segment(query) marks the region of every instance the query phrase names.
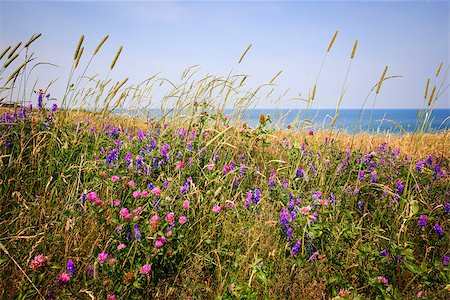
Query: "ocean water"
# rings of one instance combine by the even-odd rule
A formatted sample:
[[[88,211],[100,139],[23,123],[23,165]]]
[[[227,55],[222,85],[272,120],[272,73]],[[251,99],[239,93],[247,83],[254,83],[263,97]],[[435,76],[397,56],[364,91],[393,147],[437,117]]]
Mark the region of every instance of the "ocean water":
[[[368,109],[364,110],[358,109],[340,109],[338,117],[334,125],[334,130],[350,133],[371,132],[388,132],[398,134],[420,130],[423,124],[423,120],[419,119],[419,109]],[[229,116],[231,123],[238,117],[250,127],[255,129],[259,124],[259,119],[261,114],[270,115],[271,122],[267,126],[274,128],[284,128],[290,125],[301,130],[316,129],[326,129],[330,128],[335,111],[334,109],[312,109],[308,110],[296,109],[249,109],[242,113],[238,116],[237,111],[230,109],[225,109],[224,114]],[[428,123],[423,127],[424,132],[438,132],[450,130],[450,109],[447,108],[443,109],[435,109],[431,112],[424,111],[422,115],[429,114]],[[157,118],[162,116],[161,111],[156,109],[151,109],[149,117]],[[131,115],[137,115],[132,111],[122,110],[118,113],[125,113]]]
[[[350,133],[356,133],[364,131],[369,132],[389,132],[396,133],[413,132],[421,128],[423,122],[418,118],[419,109],[369,109],[362,111],[359,109],[340,109],[339,116],[334,125],[335,129],[344,131]],[[270,115],[272,121],[271,125],[277,127],[285,127],[290,124],[305,129],[326,129],[330,128],[335,111],[334,109],[299,110],[267,109],[249,109],[244,114],[242,119],[251,127],[258,127],[260,114]],[[427,126],[423,129],[427,132],[438,132],[450,129],[450,109],[436,109],[431,112]],[[224,112],[233,115],[232,109]]]

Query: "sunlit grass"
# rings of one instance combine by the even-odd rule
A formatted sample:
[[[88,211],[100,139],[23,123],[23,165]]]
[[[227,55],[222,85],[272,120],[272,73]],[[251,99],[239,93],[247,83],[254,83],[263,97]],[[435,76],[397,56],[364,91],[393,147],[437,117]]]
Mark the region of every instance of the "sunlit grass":
[[[251,128],[242,121],[245,111],[272,89],[279,73],[267,84],[252,90],[246,85],[247,75],[237,75],[196,77],[197,67],[188,68],[177,83],[156,75],[136,85],[127,86],[128,78],[112,83],[109,71],[104,79],[86,76],[91,59],[100,53],[106,36],[93,53],[81,74],[76,73],[83,57],[83,37],[79,41],[61,107],[52,106],[51,86],[40,91],[34,85],[31,98],[26,98],[32,55],[28,55],[28,48],[37,37],[33,36],[24,46],[10,47],[1,57],[0,79],[3,83],[0,94],[3,103],[18,102],[16,107],[1,107],[0,144],[0,275],[0,286],[10,287],[1,291],[1,298],[112,299],[167,298],[271,299],[364,298],[397,299],[422,297],[443,299],[449,296],[448,238],[450,132],[430,133],[426,130],[434,105],[443,91],[448,72],[437,71],[431,93],[428,80],[418,129],[412,133],[396,134],[363,132],[354,136],[332,127],[312,131],[309,120],[298,119],[298,126],[287,126],[262,114],[259,125]],[[153,89],[161,84],[171,86],[161,102],[161,113],[154,115],[150,109]],[[391,78],[386,69],[366,100],[379,94],[384,80]],[[305,101],[309,107],[316,97],[319,75],[325,64],[325,57],[312,91]],[[18,69],[8,71],[16,52],[24,55],[25,66],[17,61]],[[136,117],[118,114],[126,108],[137,111]],[[121,47],[108,71],[120,60]],[[234,107],[233,116],[223,114],[227,107]],[[239,64],[249,53],[250,45],[239,59]],[[339,100],[344,96],[348,70]],[[330,51],[337,36],[336,32],[326,52]],[[349,56],[354,59],[356,45]],[[338,119],[339,105],[333,118]]]

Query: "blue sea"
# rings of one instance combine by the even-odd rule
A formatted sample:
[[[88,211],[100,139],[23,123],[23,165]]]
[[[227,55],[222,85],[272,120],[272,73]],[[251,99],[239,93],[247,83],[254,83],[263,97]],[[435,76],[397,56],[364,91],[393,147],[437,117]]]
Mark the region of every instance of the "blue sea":
[[[430,112],[425,109],[422,113],[422,119],[419,118],[419,109],[367,109],[363,110],[359,109],[340,109],[338,118],[335,121],[333,129],[352,134],[361,132],[380,133],[390,133],[401,134],[407,132],[421,131],[428,132],[438,132],[445,131],[450,129],[450,109],[446,108],[444,109],[435,109]],[[248,109],[242,114],[238,116],[237,111],[230,109],[225,109],[224,114],[229,116],[231,123],[237,118],[241,118],[249,127],[254,128],[259,126],[260,114],[270,115],[271,122],[267,126],[274,128],[284,128],[289,125],[300,130],[309,129],[329,129],[335,114],[335,109],[312,109],[308,110],[298,109]],[[161,111],[156,109],[150,109],[150,116],[158,118],[161,114]],[[135,113],[125,110],[127,114],[134,115]],[[428,121],[424,124],[423,119],[427,116]]]
[[[344,131],[349,133],[368,132],[387,132],[396,133],[413,132],[422,128],[423,120],[418,119],[419,109],[369,109],[365,110],[357,109],[340,109],[338,117],[334,124],[334,129]],[[289,110],[279,109],[248,109],[243,116],[243,120],[251,127],[255,127],[259,125],[259,120],[260,114],[270,115],[272,121],[271,125],[277,127],[296,126],[296,128],[313,129],[329,129],[335,113],[334,109]],[[423,129],[426,132],[438,132],[450,129],[450,109],[434,109],[429,115],[428,121]],[[225,113],[233,116],[233,110],[226,110]],[[423,119],[428,111],[423,111],[422,116]]]

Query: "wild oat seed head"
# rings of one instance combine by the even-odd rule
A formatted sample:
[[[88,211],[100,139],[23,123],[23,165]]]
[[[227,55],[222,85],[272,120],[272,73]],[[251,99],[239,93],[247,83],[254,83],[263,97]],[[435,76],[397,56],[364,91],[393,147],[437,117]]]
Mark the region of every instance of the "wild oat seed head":
[[[329,52],[330,51],[332,47],[339,32],[339,30],[337,30],[334,34],[331,41],[330,42],[329,47],[328,45],[327,52]]]
[[[79,56],[79,52],[82,45],[84,39],[84,35],[81,36],[75,51],[74,56],[74,60],[78,60],[77,59]]]
[[[116,54],[116,55],[111,64],[110,69],[111,70],[113,69],[122,51],[123,47],[123,46],[119,46],[121,47],[119,48],[117,53]]]

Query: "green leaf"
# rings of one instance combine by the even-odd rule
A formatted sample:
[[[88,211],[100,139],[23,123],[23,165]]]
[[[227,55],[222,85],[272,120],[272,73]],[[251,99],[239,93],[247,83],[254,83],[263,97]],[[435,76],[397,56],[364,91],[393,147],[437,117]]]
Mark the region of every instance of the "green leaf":
[[[411,214],[410,216],[417,214],[419,210],[419,202],[415,200],[412,200],[410,206],[411,204]]]
[[[407,268],[412,272],[416,274],[420,274],[421,273],[421,269],[418,266],[407,260],[403,260],[404,263]]]
[[[8,258],[6,257],[2,257],[4,258],[0,258],[0,264],[4,263],[4,262],[8,261]]]
[[[138,281],[134,281],[133,284],[133,285],[135,288],[140,289],[142,288],[142,286]]]

